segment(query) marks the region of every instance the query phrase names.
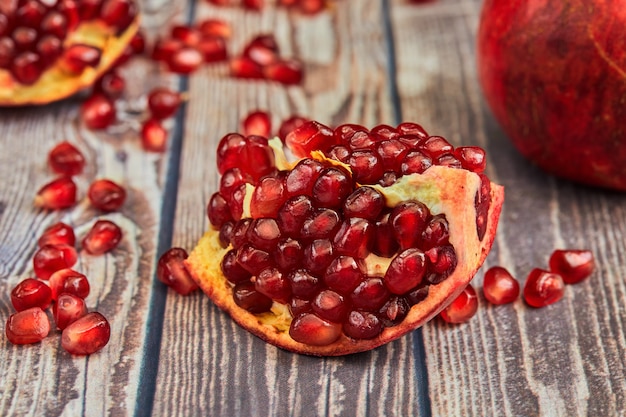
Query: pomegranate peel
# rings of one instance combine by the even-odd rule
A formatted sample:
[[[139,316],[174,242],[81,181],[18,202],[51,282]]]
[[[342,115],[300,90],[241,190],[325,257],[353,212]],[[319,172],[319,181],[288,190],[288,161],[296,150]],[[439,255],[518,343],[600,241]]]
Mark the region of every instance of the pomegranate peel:
[[[387,207],[392,207],[403,201],[414,199],[423,202],[431,211],[432,215],[445,214],[449,223],[450,243],[455,249],[458,262],[453,272],[440,283],[430,285],[427,297],[411,307],[406,316],[400,323],[383,329],[381,333],[370,339],[353,339],[342,333],[336,340],[322,346],[299,342],[292,338],[289,331],[293,318],[288,305],[273,301],[270,311],[254,314],[238,306],[233,299],[233,287],[223,274],[220,262],[233,247],[223,247],[219,230],[211,229],[207,231],[190,254],[185,263],[192,277],[215,305],[227,313],[242,327],[269,343],[281,348],[303,354],[318,356],[339,356],[369,350],[394,340],[419,327],[434,317],[463,291],[485,259],[493,243],[504,196],[504,188],[491,182],[489,190],[485,232],[480,240],[477,224],[478,211],[475,205],[476,194],[480,192],[482,183],[480,175],[466,170],[433,165],[422,174],[412,174],[403,176],[393,185],[386,187],[371,185],[385,195]],[[383,276],[392,259],[370,253],[365,259],[368,276]],[[279,169],[296,166],[287,162],[283,155],[282,144],[273,139],[270,143],[276,155],[276,164]],[[254,191],[254,185],[246,184],[243,217],[250,217],[250,197]],[[340,162],[327,159],[322,153],[312,152],[313,159],[331,161],[330,165],[347,166]],[[319,332],[334,330],[323,329]],[[326,337],[328,332],[319,336]]]

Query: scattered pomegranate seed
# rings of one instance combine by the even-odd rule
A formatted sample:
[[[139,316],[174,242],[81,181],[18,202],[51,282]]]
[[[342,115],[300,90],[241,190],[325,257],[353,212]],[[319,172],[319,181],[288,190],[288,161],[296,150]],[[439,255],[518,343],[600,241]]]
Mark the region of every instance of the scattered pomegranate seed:
[[[262,79],[264,76],[262,66],[256,62],[249,58],[245,57],[235,57],[230,60],[230,67],[231,75],[235,77],[241,78],[256,79]]]
[[[242,132],[245,136],[254,135],[262,136],[266,138],[270,136],[271,128],[271,121],[270,116],[267,112],[259,110],[250,112],[246,115],[242,122]]]
[[[71,323],[63,330],[61,338],[61,345],[65,350],[74,355],[88,355],[96,352],[101,349],[108,343],[110,336],[110,325],[104,316],[97,312],[91,312]]]
[[[309,121],[308,119],[298,115],[294,115],[282,121],[278,131],[278,135],[282,142],[285,143],[286,138],[289,133],[299,127],[305,123]]]
[[[86,276],[81,273],[69,268],[65,268],[57,271],[52,274],[49,279],[49,283],[51,291],[51,296],[53,300],[57,300],[61,294],[68,293],[84,299],[89,295],[90,289],[90,285]]]
[[[26,278],[15,286],[11,293],[11,301],[14,307],[18,311],[22,311],[34,307],[38,307],[45,310],[50,304],[52,300],[51,289],[44,283],[38,280],[31,278]]]
[[[550,257],[549,262],[550,271],[558,274],[562,277],[565,284],[574,284],[582,281],[589,277],[595,268],[595,260],[592,252],[588,250],[555,250]]]
[[[76,203],[76,195],[77,189],[76,185],[70,177],[65,177],[65,176],[56,179],[46,184],[39,189],[35,197],[34,204],[38,207],[53,210],[69,208]]]
[[[116,110],[113,101],[108,97],[102,94],[96,93],[82,103],[80,111],[81,117],[82,120],[89,129],[103,129],[108,127],[116,121]]]
[[[178,109],[182,101],[180,93],[176,92],[164,87],[160,87],[152,90],[148,96],[148,108],[153,118],[160,120],[173,116]]]
[[[166,62],[176,51],[180,50],[184,46],[183,42],[177,39],[161,39],[157,40],[154,46],[151,56],[153,60],[157,61]]]
[[[536,268],[531,271],[526,280],[523,291],[524,298],[527,304],[533,307],[540,308],[554,303],[560,300],[564,296],[565,284],[562,277],[558,274]]]
[[[228,59],[228,54],[227,45],[225,39],[221,37],[217,36],[209,36],[201,39],[196,47],[202,55],[205,63],[212,63],[224,61]]]
[[[82,44],[72,44],[65,52],[63,56],[62,65],[64,70],[72,74],[79,74],[89,67],[96,67],[100,62],[102,50],[93,46]]]
[[[188,26],[184,25],[176,25],[171,28],[171,37],[178,40],[182,41],[185,45],[189,46],[193,46],[197,45],[201,38],[201,33],[193,27]]]
[[[160,281],[173,289],[178,293],[182,295],[188,295],[199,288],[188,272],[183,262],[188,256],[187,252],[181,248],[174,247],[166,251],[159,259],[157,266],[157,277]]]
[[[279,48],[275,38],[272,34],[264,34],[254,37],[245,47],[242,56],[249,59],[262,67],[275,62],[279,59]]]
[[[166,61],[166,63],[170,71],[179,74],[189,74],[198,69],[204,60],[203,55],[195,48],[185,46],[173,53]]]
[[[47,315],[40,307],[33,307],[13,314],[8,318],[5,329],[6,336],[11,343],[16,344],[28,344],[40,342],[49,334],[50,328],[50,323]]]
[[[90,186],[87,194],[90,201],[93,206],[103,211],[108,212],[118,210],[123,204],[126,198],[126,192],[124,188],[118,184],[108,179],[97,179]]]
[[[478,299],[475,291],[471,284],[469,284],[460,295],[447,307],[441,311],[440,315],[443,320],[449,323],[462,323],[467,321],[476,314],[478,306]]]
[[[486,299],[493,304],[498,305],[510,303],[518,299],[520,292],[520,286],[517,280],[505,268],[496,266],[489,269],[484,275],[483,288],[483,292]]]
[[[46,245],[64,245],[75,246],[75,235],[72,227],[62,222],[57,222],[44,230],[44,231],[38,240],[38,245],[40,248]]]
[[[219,37],[225,39],[230,38],[232,34],[232,30],[229,24],[219,19],[214,19],[210,18],[205,20],[200,21],[197,26],[199,30],[204,36],[209,37]]]
[[[84,299],[73,294],[67,293],[63,293],[58,298],[53,307],[53,315],[56,325],[59,330],[63,330],[69,325],[87,314],[87,308]]]
[[[245,8],[258,11],[262,9],[264,6],[264,0],[242,0],[242,4]]]
[[[82,241],[83,248],[91,255],[100,255],[110,251],[118,245],[122,238],[122,232],[120,227],[113,222],[108,220],[97,220]]]
[[[101,93],[112,99],[117,99],[121,97],[126,87],[126,83],[123,77],[114,71],[108,72],[98,79],[94,85],[94,91]]]
[[[82,153],[73,145],[67,141],[63,141],[52,148],[48,155],[48,163],[50,167],[54,172],[70,176],[80,174],[83,170],[85,163],[85,159]]]
[[[45,245],[36,252],[33,257],[33,266],[35,274],[39,279],[48,280],[53,273],[61,269],[70,268],[76,263],[78,256],[75,248],[68,245]]]
[[[155,119],[149,119],[143,123],[141,133],[141,141],[143,149],[150,152],[165,152],[167,145],[168,133],[159,120]]]
[[[326,0],[299,0],[299,7],[300,11],[306,14],[315,14],[321,12],[325,8],[326,4]]]
[[[276,81],[282,84],[289,85],[301,84],[303,77],[303,70],[301,61],[294,59],[288,59],[270,63],[263,67],[263,76],[269,80]]]

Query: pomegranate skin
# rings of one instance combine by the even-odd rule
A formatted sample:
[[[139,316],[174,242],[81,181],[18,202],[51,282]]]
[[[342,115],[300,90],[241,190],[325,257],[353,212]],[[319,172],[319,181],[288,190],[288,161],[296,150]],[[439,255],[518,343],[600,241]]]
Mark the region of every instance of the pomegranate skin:
[[[592,2],[581,0],[485,0],[482,9],[477,41],[477,59],[479,80],[488,103],[496,118],[511,141],[522,154],[550,174],[584,184],[626,191],[626,107],[623,102],[626,95],[626,38],[622,29],[626,26],[626,0],[596,0]]]

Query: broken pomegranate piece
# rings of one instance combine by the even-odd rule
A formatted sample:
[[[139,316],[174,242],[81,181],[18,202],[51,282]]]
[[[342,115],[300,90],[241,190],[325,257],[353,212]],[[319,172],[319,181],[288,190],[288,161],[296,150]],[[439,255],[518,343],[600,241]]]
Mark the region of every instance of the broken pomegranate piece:
[[[452,164],[442,155],[453,155],[454,148],[440,136],[428,136],[419,125],[406,123],[396,127],[381,125],[370,130],[358,125],[344,125],[334,130],[316,121],[302,123],[286,136],[286,147],[301,160],[289,161],[279,138],[266,141],[233,133],[226,135],[218,145],[217,164],[222,177],[219,190],[212,196],[207,208],[211,228],[184,262],[192,277],[215,304],[229,313],[237,323],[263,339],[282,348],[311,355],[342,355],[374,348],[402,336],[434,317],[461,294],[465,294],[467,306],[457,313],[450,310],[450,320],[468,319],[478,301],[468,285],[487,255],[493,241],[503,198],[503,188],[486,179],[472,158]],[[403,173],[400,167],[407,153],[420,150],[433,164],[420,173]],[[359,174],[351,156],[367,153],[373,156],[371,166]],[[336,146],[344,146],[343,152],[336,152]]]

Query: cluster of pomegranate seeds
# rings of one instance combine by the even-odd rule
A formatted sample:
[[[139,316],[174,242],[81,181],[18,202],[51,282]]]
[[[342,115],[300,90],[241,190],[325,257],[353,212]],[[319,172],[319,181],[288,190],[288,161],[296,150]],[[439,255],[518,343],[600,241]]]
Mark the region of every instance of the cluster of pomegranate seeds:
[[[278,0],[277,5],[293,9],[305,14],[316,14],[324,10],[327,5],[327,0]],[[250,10],[259,11],[264,8],[266,1],[264,0],[207,0],[208,2],[217,6],[241,6]]]
[[[163,253],[159,259],[156,272],[158,280],[175,290],[178,293],[182,295],[188,295],[199,288],[188,272],[183,262],[188,257],[188,253],[184,249],[177,247],[173,247]]]

